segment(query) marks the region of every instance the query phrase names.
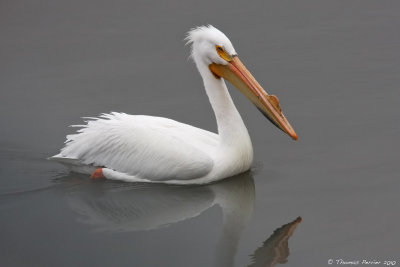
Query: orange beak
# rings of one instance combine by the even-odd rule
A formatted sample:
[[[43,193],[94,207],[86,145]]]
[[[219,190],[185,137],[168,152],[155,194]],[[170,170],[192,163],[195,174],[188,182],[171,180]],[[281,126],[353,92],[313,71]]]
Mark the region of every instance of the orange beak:
[[[292,139],[297,140],[297,135],[288,121],[282,113],[278,99],[276,96],[267,94],[265,91],[246,68],[236,55],[229,60],[227,65],[213,63],[209,65],[209,69],[217,78],[221,77],[228,81],[232,84],[244,94],[262,113],[266,117],[276,126],[284,132],[288,134]]]

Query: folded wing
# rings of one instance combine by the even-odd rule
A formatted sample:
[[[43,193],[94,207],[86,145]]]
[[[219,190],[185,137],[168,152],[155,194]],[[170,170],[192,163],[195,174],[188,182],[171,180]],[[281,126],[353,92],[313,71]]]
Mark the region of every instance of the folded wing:
[[[76,134],[68,135],[65,147],[54,158],[61,161],[68,159],[78,160],[81,164],[99,167],[106,167],[124,173],[145,179],[157,181],[166,180],[179,180],[194,179],[202,177],[209,173],[213,167],[212,152],[218,144],[218,135],[195,127],[164,118],[138,115],[134,116],[122,113],[104,114],[98,118],[91,118],[86,125],[78,125],[79,129]]]

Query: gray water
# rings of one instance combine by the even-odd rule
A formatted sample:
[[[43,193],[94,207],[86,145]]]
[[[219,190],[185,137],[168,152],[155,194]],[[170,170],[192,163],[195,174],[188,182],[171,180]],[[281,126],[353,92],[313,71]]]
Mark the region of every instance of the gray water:
[[[391,260],[400,265],[399,203],[400,95],[400,1],[262,1],[258,2],[178,1],[50,1],[4,0],[0,5],[0,266],[232,266],[275,266],[328,266],[328,260],[358,261],[382,261]],[[74,132],[68,125],[81,123],[81,117],[113,111],[163,116],[216,132],[215,120],[194,64],[187,59],[189,52],[183,41],[185,32],[192,27],[211,23],[228,35],[244,63],[266,90],[278,96],[283,110],[300,138],[295,142],[268,122],[246,98],[229,85],[229,89],[251,135],[255,153],[255,161],[250,172],[212,185],[181,187],[90,180],[87,176],[69,173],[61,166],[45,159],[59,151],[67,134]]]

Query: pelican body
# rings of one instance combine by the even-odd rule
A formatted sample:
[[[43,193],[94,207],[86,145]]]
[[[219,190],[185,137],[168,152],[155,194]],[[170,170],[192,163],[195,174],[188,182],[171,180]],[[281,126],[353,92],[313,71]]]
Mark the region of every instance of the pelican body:
[[[230,40],[220,31],[212,26],[202,26],[189,31],[186,39],[191,48],[191,55],[203,80],[204,86],[216,118],[218,129],[218,134],[185,124],[167,118],[111,112],[96,118],[89,118],[84,125],[77,125],[81,128],[74,134],[68,135],[65,145],[58,154],[50,158],[69,167],[71,171],[90,174],[94,177],[102,177],[119,180],[137,182],[152,182],[182,184],[202,184],[217,181],[249,170],[253,160],[252,144],[246,127],[229,94],[225,81],[229,81],[245,95],[272,123],[297,141],[297,135],[281,111],[278,99],[273,95],[268,95],[241,62]]]

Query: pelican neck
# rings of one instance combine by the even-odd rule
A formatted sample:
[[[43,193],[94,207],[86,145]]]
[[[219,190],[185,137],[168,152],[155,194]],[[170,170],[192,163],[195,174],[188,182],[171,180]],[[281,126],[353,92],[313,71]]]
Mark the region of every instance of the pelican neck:
[[[247,129],[236,107],[235,106],[226,86],[224,79],[215,77],[208,68],[204,71],[204,67],[200,72],[202,77],[206,92],[215,115],[219,134],[221,138],[221,142],[229,143],[238,142],[237,138],[245,138],[250,140]]]

